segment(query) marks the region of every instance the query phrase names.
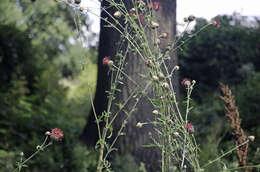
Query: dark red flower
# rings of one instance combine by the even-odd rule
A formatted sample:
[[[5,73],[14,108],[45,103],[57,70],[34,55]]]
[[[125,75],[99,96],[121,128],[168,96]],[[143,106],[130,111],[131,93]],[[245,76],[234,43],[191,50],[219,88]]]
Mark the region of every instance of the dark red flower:
[[[144,13],[140,13],[139,16],[140,22],[143,24],[145,22],[145,18]]]
[[[103,58],[102,62],[104,66],[107,66],[111,60],[112,59],[108,56],[107,56]]]
[[[161,6],[160,2],[151,2],[149,6],[150,6],[150,8],[156,11],[158,11],[161,7]]]
[[[212,22],[213,26],[216,26],[214,27],[219,28],[221,23],[220,22],[220,21],[216,19],[217,20],[215,20]]]
[[[191,85],[191,81],[189,79],[185,78],[184,78],[181,83],[183,86],[187,88],[188,87]]]
[[[185,126],[185,127],[189,133],[193,133],[195,129],[194,130],[194,126],[190,123],[187,123]]]
[[[62,130],[58,128],[55,128],[51,130],[50,134],[50,138],[53,140],[57,141],[61,141],[63,139],[64,135]]]

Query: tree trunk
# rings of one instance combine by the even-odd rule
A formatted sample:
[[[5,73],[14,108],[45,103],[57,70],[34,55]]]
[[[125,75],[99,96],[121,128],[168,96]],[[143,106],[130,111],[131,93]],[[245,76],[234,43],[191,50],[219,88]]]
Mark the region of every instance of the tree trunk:
[[[136,122],[146,122],[153,121],[152,109],[153,109],[151,105],[146,98],[142,98],[139,102],[134,112],[128,122],[124,131],[127,136],[121,136],[116,145],[121,153],[131,153],[135,158],[136,162],[144,162],[149,172],[158,170],[160,166],[160,152],[153,148],[144,148],[142,145],[152,144],[149,134],[154,133],[152,125],[146,125],[141,129],[136,127]],[[117,42],[119,41],[120,37],[119,33],[112,28],[104,27],[105,22],[101,20],[101,28],[99,44],[98,69],[98,76],[96,92],[94,102],[95,109],[97,114],[101,114],[106,109],[107,103],[107,95],[105,92],[109,87],[109,81],[108,68],[102,65],[102,60],[105,56],[109,56],[113,59],[116,53]],[[164,41],[161,46],[162,50],[165,49],[168,43],[172,43],[176,34],[176,0],[160,0],[162,8],[159,11],[155,12],[155,18],[154,20],[160,24],[159,33],[168,32],[170,36],[169,39]],[[140,59],[138,56],[129,54],[126,59],[127,64],[124,71],[140,85],[144,86],[146,82],[139,74],[149,75],[146,65]],[[87,124],[83,132],[81,137],[86,145],[91,146],[95,145],[98,139],[97,128],[93,112],[88,116]],[[136,87],[131,81],[124,79],[124,85],[120,85],[121,92],[117,94],[115,102],[122,102],[130,95],[132,90]],[[126,114],[120,114],[113,127],[116,132],[121,127],[122,119],[121,117]],[[168,64],[170,69],[177,64],[177,57],[175,53],[172,53],[172,57]],[[133,99],[128,104],[126,108],[128,111],[132,109],[132,104],[137,100]],[[131,5],[129,0],[125,0],[126,5],[130,10]],[[103,11],[100,15],[104,18],[109,16]],[[105,8],[108,4],[104,0],[101,5]],[[152,95],[152,90],[149,90],[147,94]],[[110,9],[111,14],[116,11],[114,9]],[[177,75],[172,80],[176,81]],[[114,106],[112,109],[118,108]],[[176,82],[173,83],[176,87]]]

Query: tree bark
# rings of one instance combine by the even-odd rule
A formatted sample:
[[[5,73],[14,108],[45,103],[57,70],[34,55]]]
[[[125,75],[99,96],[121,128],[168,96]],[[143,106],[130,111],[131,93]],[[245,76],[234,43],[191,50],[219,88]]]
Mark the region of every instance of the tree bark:
[[[119,149],[119,153],[128,153],[132,154],[137,162],[144,162],[149,172],[155,171],[159,171],[160,163],[160,152],[153,148],[144,148],[143,145],[152,144],[149,134],[154,133],[152,125],[146,125],[141,129],[136,127],[136,122],[146,122],[153,121],[152,106],[146,98],[141,98],[134,112],[128,122],[124,131],[127,136],[121,136],[116,145]],[[101,29],[99,43],[98,70],[98,77],[95,97],[94,102],[95,109],[97,114],[101,114],[106,109],[107,103],[107,95],[105,91],[109,89],[109,81],[108,68],[102,65],[102,59],[106,56],[110,56],[114,61],[113,57],[116,55],[117,46],[120,36],[118,32],[111,28],[105,27],[103,26],[107,23],[101,20]],[[176,35],[176,0],[160,0],[162,8],[159,11],[155,12],[155,18],[154,20],[160,24],[159,33],[168,32],[170,36],[168,40],[165,40],[161,45],[163,51],[169,43],[172,43]],[[146,65],[143,63],[137,55],[129,54],[126,59],[127,64],[124,71],[140,85],[144,86],[146,82],[139,74],[149,75]],[[87,124],[82,134],[81,138],[87,146],[91,146],[95,145],[98,139],[97,128],[94,115],[92,111],[87,120]],[[121,92],[116,94],[116,98],[115,102],[123,102],[130,95],[132,90],[136,87],[131,81],[124,79],[124,85],[120,85]],[[122,112],[113,127],[115,132],[121,127],[124,114]],[[177,57],[175,53],[171,53],[172,57],[168,65],[170,71],[177,63]],[[126,106],[127,111],[131,110],[133,103],[137,100],[133,99]],[[131,6],[131,1],[125,0],[126,5],[130,10]],[[102,12],[100,16],[104,18],[109,17],[105,12]],[[104,0],[101,5],[105,8],[108,4]],[[107,9],[112,15],[115,10],[113,9]],[[148,95],[152,95],[152,90],[148,90]],[[178,75],[175,75],[173,81],[176,81]],[[117,107],[113,106],[114,111]],[[176,86],[176,82],[172,83]]]

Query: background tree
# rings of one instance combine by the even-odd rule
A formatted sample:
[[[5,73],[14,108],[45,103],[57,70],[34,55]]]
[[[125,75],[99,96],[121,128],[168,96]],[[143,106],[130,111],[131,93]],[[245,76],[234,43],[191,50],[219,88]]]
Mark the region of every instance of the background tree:
[[[145,162],[149,171],[155,171],[155,169],[150,167],[159,167],[159,162],[160,156],[158,151],[154,150],[150,150],[141,146],[151,143],[148,133],[153,131],[151,126],[145,127],[141,130],[136,127],[136,123],[140,121],[147,121],[152,120],[152,106],[144,97],[138,105],[135,110],[125,129],[126,136],[119,138],[117,146],[121,148],[119,151],[123,153],[131,153],[135,158],[136,162]],[[105,110],[107,103],[107,96],[106,91],[109,87],[109,81],[108,68],[102,65],[102,59],[106,56],[110,56],[115,61],[116,61],[115,57],[118,49],[120,37],[119,33],[112,28],[104,27],[107,23],[101,20],[101,28],[99,44],[98,67],[98,76],[96,92],[94,102],[96,113],[100,115]],[[170,41],[172,42],[176,33],[176,1],[168,0],[161,0],[160,2],[162,7],[156,14],[155,20],[159,22],[161,32],[168,32],[170,36]],[[142,85],[146,84],[145,83],[140,75],[148,73],[145,64],[141,61],[139,57],[133,54],[129,54],[127,57],[125,71],[128,75]],[[82,134],[82,138],[87,145],[95,145],[98,139],[97,127],[93,113],[91,113],[87,121],[87,124]],[[128,80],[124,80],[124,85],[120,86],[121,93],[116,93],[116,102],[120,103],[127,98],[135,87],[135,85]],[[112,16],[116,9],[109,7],[108,2],[102,0],[101,7],[106,9]],[[177,58],[172,54],[173,57],[169,63],[169,68],[172,68],[177,62]],[[108,20],[112,21],[107,13],[102,10],[101,17],[104,18],[108,18]],[[125,0],[124,3],[128,9],[132,8],[132,2]],[[115,122],[114,130],[119,130],[121,122]],[[131,104],[136,100],[132,100],[126,108],[130,112]],[[166,47],[168,43],[163,43],[162,47]],[[113,108],[117,109],[116,103],[115,103]],[[147,93],[151,95],[151,90]]]

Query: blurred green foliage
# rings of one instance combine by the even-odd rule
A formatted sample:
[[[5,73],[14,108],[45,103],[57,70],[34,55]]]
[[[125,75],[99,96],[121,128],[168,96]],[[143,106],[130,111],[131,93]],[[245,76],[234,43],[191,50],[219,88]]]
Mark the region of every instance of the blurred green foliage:
[[[19,153],[24,152],[25,158],[30,156],[35,150],[37,145],[43,142],[45,132],[56,127],[60,128],[64,131],[65,137],[63,141],[55,144],[42,153],[28,162],[29,168],[25,168],[23,171],[94,171],[96,164],[97,154],[87,149],[79,143],[79,136],[85,123],[85,119],[90,107],[88,95],[94,93],[96,74],[96,65],[94,64],[96,57],[96,52],[95,48],[83,48],[77,38],[73,21],[73,12],[62,5],[55,3],[55,1],[38,1],[32,2],[29,0],[0,0],[0,84],[0,171],[12,171],[15,167],[15,163],[20,160]],[[75,43],[70,43],[72,38]],[[87,69],[82,71],[82,66]]]
[[[218,28],[211,27],[204,31],[187,43],[179,53],[179,62],[181,67],[180,78],[188,77],[197,81],[194,91],[193,98],[193,109],[190,117],[190,121],[195,124],[196,131],[196,137],[201,149],[200,155],[201,165],[206,164],[210,161],[218,157],[224,152],[228,151],[235,146],[232,140],[231,130],[229,126],[228,121],[224,113],[224,104],[219,98],[220,93],[218,89],[218,82],[222,82],[229,85],[233,92],[242,120],[242,126],[247,134],[256,136],[255,142],[250,142],[249,147],[249,151],[247,160],[249,165],[256,165],[260,164],[260,146],[259,134],[260,132],[260,116],[259,111],[260,105],[259,92],[260,82],[259,78],[260,66],[259,60],[260,54],[260,19],[242,16],[238,14],[230,16],[217,16],[216,18],[221,21],[221,26]],[[236,158],[236,151],[225,157],[208,167],[205,171],[220,171],[226,168],[234,168],[238,166],[238,162]],[[208,23],[204,18],[198,18],[194,29],[191,34],[195,32],[204,25]],[[185,34],[183,39],[187,38],[190,34]],[[185,90],[181,89],[182,95],[184,95]]]

